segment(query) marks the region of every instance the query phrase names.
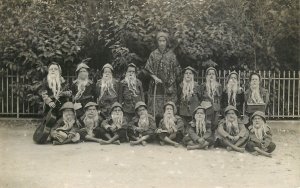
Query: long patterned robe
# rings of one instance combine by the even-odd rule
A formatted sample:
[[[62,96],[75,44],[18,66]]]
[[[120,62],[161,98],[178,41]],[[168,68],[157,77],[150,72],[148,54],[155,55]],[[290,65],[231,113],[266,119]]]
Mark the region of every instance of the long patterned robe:
[[[155,106],[156,114],[163,114],[163,104],[169,101],[177,102],[177,89],[180,78],[181,68],[179,64],[173,51],[168,49],[162,52],[157,49],[151,53],[147,62],[145,68],[150,75],[155,75],[162,80],[162,84],[157,84],[156,98],[155,102]],[[148,108],[149,113],[153,114],[154,94],[155,81],[152,79],[149,84],[148,97]]]

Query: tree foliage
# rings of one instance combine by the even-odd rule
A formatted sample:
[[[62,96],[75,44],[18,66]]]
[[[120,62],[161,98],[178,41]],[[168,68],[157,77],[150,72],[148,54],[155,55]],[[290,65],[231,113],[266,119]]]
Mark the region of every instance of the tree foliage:
[[[75,66],[84,59],[91,58],[88,64],[95,70],[100,69],[104,63],[112,63],[120,74],[129,62],[135,62],[139,67],[143,67],[152,50],[156,49],[155,36],[159,30],[167,30],[171,36],[171,45],[182,66],[191,65],[199,69],[209,65],[217,64],[218,69],[236,69],[245,70],[254,69],[277,70],[283,69],[294,70],[299,68],[299,5],[297,0],[172,0],[165,1],[157,0],[125,0],[115,1],[81,0],[1,0],[0,5],[1,34],[0,39],[0,66],[8,70],[18,70],[23,78],[38,84],[45,75],[48,63],[55,61],[61,64],[64,71],[72,74]],[[28,85],[27,88],[33,87]]]

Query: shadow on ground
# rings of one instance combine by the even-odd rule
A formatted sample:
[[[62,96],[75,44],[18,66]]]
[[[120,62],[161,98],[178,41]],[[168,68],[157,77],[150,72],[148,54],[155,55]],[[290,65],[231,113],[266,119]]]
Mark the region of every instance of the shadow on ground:
[[[154,188],[158,187],[167,188],[187,187],[191,188],[208,187],[216,188],[249,187],[300,187],[300,126],[299,122],[274,122],[270,123],[274,133],[274,141],[277,145],[272,159],[260,156],[256,157],[248,153],[242,153],[228,152],[222,149],[214,149],[206,151],[187,151],[184,147],[177,148],[152,144],[132,147],[127,144],[107,146],[102,146],[96,143],[83,143],[71,145],[56,146],[50,145],[35,145],[32,140],[32,135],[37,121],[17,121],[0,120],[0,187],[33,188],[41,187],[46,188],[61,187],[65,188],[113,187],[132,188],[149,187]]]

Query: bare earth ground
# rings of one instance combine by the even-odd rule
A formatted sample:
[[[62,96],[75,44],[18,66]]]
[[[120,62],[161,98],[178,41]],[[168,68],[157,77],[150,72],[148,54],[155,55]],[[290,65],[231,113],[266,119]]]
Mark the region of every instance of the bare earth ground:
[[[96,143],[83,143],[71,145],[56,146],[50,145],[37,145],[33,143],[32,136],[36,122],[32,121],[8,120],[0,120],[0,187],[27,188],[50,188],[60,187],[64,188],[91,187],[121,187],[140,188],[148,187],[155,188],[160,187],[164,188],[191,187],[226,188],[237,187],[241,188],[254,187],[264,187],[293,188],[300,187],[300,122],[275,122],[269,123],[275,133],[273,138],[277,146],[272,159],[260,156],[256,157],[248,153],[227,152],[223,149],[214,149],[206,151],[187,151],[184,147],[176,148],[154,144],[149,144],[145,147],[141,146],[132,147],[127,144],[106,146],[102,146]]]

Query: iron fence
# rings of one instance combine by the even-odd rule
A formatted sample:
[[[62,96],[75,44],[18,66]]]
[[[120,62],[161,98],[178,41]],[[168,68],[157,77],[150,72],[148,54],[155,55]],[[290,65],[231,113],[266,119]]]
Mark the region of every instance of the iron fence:
[[[259,71],[262,79],[262,83],[264,88],[268,89],[270,96],[270,102],[267,111],[268,117],[274,119],[300,119],[300,71],[283,71],[279,72],[265,71]],[[26,97],[21,97],[18,87],[28,83],[28,80],[21,78],[18,74],[2,70],[4,73],[0,75],[0,117],[35,117],[41,115],[41,107],[38,105],[32,105]],[[247,86],[249,75],[252,71],[238,71],[240,79],[240,85],[245,89]],[[228,70],[218,70],[218,80],[224,87],[225,85],[226,77],[230,71]],[[197,79],[199,83],[205,82],[205,71],[203,70],[198,73]],[[70,82],[74,79],[74,76],[65,76],[66,80]]]

